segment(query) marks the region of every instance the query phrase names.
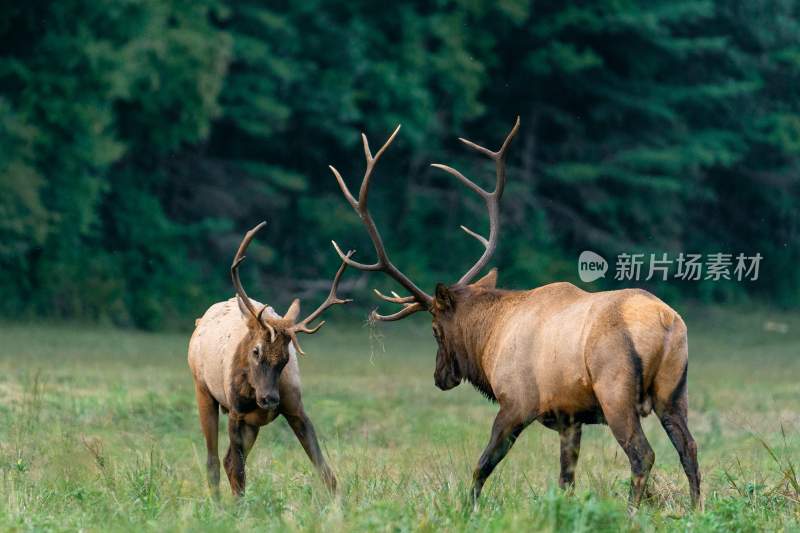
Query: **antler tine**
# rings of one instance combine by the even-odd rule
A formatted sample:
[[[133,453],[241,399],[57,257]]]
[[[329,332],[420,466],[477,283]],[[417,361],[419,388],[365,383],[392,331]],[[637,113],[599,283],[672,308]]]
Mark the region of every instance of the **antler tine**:
[[[332,172],[336,178],[339,185],[345,197],[354,209],[358,212],[358,203],[352,195],[349,190],[341,175],[336,168],[329,164],[329,168]]]
[[[478,194],[483,198],[487,198],[491,193],[485,190],[466,177],[457,170],[449,166],[442,164],[436,163],[430,165],[449,173],[457,178],[468,187]]]
[[[405,297],[396,296],[385,301],[408,304],[415,302],[421,304],[414,311],[425,309],[431,305],[432,298],[418,287],[406,276],[395,267],[389,258],[379,232],[368,209],[368,197],[371,181],[376,164],[397,136],[401,127],[399,124],[384,144],[373,157],[366,134],[361,135],[366,162],[366,166],[357,201],[350,191],[341,175],[334,167],[330,167],[345,197],[361,219],[373,244],[378,260],[372,264],[367,264],[353,261],[348,254],[344,254],[336,242],[332,241],[333,246],[342,261],[349,266],[364,271],[382,271],[394,279],[412,295]],[[384,299],[389,298],[379,294]]]
[[[508,147],[511,141],[515,136],[520,126],[520,117],[517,116],[515,123],[511,130],[498,151],[492,151],[467,139],[459,137],[459,141],[460,141],[469,147],[485,155],[491,159],[502,159],[505,155]]]
[[[375,271],[383,269],[381,263],[369,264],[360,263],[350,259],[350,255],[344,253],[336,242],[332,240],[331,242],[341,260],[349,266],[364,271]]]
[[[296,334],[299,333],[314,334],[325,324],[324,320],[320,321],[315,327],[309,327],[323,312],[334,305],[345,304],[353,301],[350,299],[339,299],[336,293],[342,276],[348,265],[347,261],[342,261],[333,279],[330,290],[325,300],[310,314],[306,318],[287,329],[288,333],[298,353],[305,356],[305,353],[300,346]],[[347,260],[355,252],[351,250],[344,256]]]
[[[520,116],[517,116],[515,123],[511,130],[504,141],[498,153],[499,158],[504,158],[508,148],[511,142],[516,135],[520,127]]]
[[[490,244],[489,243],[486,238],[479,234],[471,230],[465,226],[461,224],[460,228],[465,232],[476,239],[480,242],[486,247]]]
[[[389,138],[379,150],[373,158],[370,151],[368,139],[364,133],[361,134],[366,160],[366,167],[365,172],[359,192],[359,197],[358,202],[360,210],[365,212],[367,210],[368,194],[372,176],[375,165],[386,150],[391,144],[399,132],[401,125],[398,125]]]
[[[479,186],[455,169],[443,164],[433,164],[432,166],[440,169],[454,176],[484,199],[489,214],[490,230],[488,239],[462,225],[461,229],[471,236],[477,239],[485,248],[484,252],[475,264],[459,279],[458,284],[466,284],[485,267],[497,247],[499,228],[499,203],[504,190],[506,179],[505,161],[508,148],[511,142],[518,132],[520,125],[520,117],[518,116],[512,129],[506,137],[499,150],[493,151],[463,138],[458,138],[462,143],[495,161],[496,173],[496,183],[493,191],[489,192]]]
[[[373,289],[373,292],[380,298],[388,302],[400,304],[411,303],[415,302],[414,296],[407,296],[403,297],[399,296],[396,292],[392,291],[392,296],[386,296],[376,289]]]
[[[366,137],[365,133],[361,132],[361,137],[366,159],[368,164],[372,162],[373,158],[372,154],[370,150],[368,138]],[[398,125],[399,130],[400,125]]]
[[[255,320],[267,328],[270,333],[273,342],[276,334],[273,327],[264,320],[262,320],[262,314],[266,306],[263,307],[260,311],[256,311],[251,301],[247,295],[241,282],[238,271],[239,267],[246,257],[244,254],[249,245],[256,233],[266,225],[266,220],[262,222],[247,232],[240,244],[231,266],[231,273],[232,281],[238,297]]]
[[[378,321],[394,321],[399,320],[417,312],[427,309],[421,304],[416,302],[409,304],[405,304],[401,310],[393,314],[387,315],[382,315],[376,312],[378,310],[373,310],[370,314],[370,319]]]

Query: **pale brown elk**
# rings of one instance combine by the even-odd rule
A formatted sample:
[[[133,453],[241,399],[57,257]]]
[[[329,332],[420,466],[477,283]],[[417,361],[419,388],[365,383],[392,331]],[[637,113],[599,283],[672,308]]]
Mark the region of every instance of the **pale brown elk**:
[[[228,414],[228,431],[230,445],[224,460],[224,466],[234,495],[241,495],[245,489],[245,462],[261,428],[282,414],[330,491],[336,490],[336,478],[327,464],[319,446],[314,427],[303,407],[297,354],[303,354],[297,337],[298,333],[314,334],[325,322],[309,327],[329,306],[351,302],[337,297],[336,290],[346,266],[344,261],[336,273],[328,296],[320,306],[303,320],[297,321],[300,309],[299,300],[295,299],[284,316],[279,316],[269,307],[249,298],[240,281],[238,270],[250,241],[266,222],[262,223],[246,233],[232,263],[231,274],[236,296],[229,300],[212,305],[198,321],[189,345],[188,362],[193,375],[200,421],[207,448],[207,477],[213,495],[218,496],[220,465],[218,454],[218,425],[220,408]]]
[[[679,314],[649,292],[633,289],[589,293],[569,283],[555,283],[525,291],[497,290],[495,268],[476,282],[471,282],[487,264],[497,246],[499,231],[499,204],[506,181],[505,162],[508,148],[519,128],[519,118],[498,151],[492,151],[462,138],[463,143],[495,162],[496,188],[489,193],[453,168],[439,164],[432,165],[451,174],[485,200],[490,226],[488,239],[463,226],[463,230],[483,244],[485,250],[478,261],[453,285],[437,284],[433,298],[417,286],[391,262],[367,206],[369,189],[375,165],[399,132],[399,126],[373,158],[366,136],[362,135],[367,168],[356,200],[338,171],[330,166],[344,195],[365,225],[378,258],[374,264],[358,263],[333,243],[343,262],[359,270],[384,272],[411,294],[407,296],[375,294],[387,302],[403,305],[398,312],[385,316],[372,312],[374,320],[395,321],[424,310],[431,313],[433,331],[438,347],[434,377],[436,386],[446,391],[466,380],[499,406],[488,443],[474,471],[472,495],[475,505],[488,476],[505,456],[523,430],[534,420],[560,433],[561,461],[560,486],[573,486],[583,424],[606,423],[629,459],[632,472],[630,504],[638,507],[655,457],[640,424],[640,419],[654,409],[678,453],[689,482],[692,505],[701,501],[696,446],[687,426],[687,329]]]

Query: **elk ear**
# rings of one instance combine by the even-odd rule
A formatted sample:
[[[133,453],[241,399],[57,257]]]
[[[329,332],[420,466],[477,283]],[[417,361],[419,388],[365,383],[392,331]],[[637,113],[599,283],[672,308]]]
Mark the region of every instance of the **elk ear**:
[[[434,304],[438,311],[448,312],[454,310],[455,306],[455,299],[449,288],[442,283],[438,283],[435,290],[435,295]]]
[[[300,311],[300,299],[295,298],[288,309],[283,318],[286,320],[289,320],[293,322],[296,321]]]
[[[492,268],[487,274],[477,281],[472,284],[472,286],[477,287],[488,288],[492,289],[496,288],[497,278],[498,273],[497,268]]]

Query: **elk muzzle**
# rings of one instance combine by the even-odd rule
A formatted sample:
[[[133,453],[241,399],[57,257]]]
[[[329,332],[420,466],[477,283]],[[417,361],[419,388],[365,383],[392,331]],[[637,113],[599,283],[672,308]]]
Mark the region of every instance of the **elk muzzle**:
[[[435,385],[441,390],[446,391],[452,389],[461,383],[461,376],[456,358],[453,354],[450,354],[440,346],[437,352],[436,367],[434,374]]]
[[[269,410],[276,409],[280,403],[279,382],[282,368],[278,369],[273,367],[269,367],[266,372],[262,373],[256,381],[254,388],[256,403],[260,408]]]
[[[257,403],[262,409],[266,409],[271,410],[277,408],[280,402],[280,397],[277,391],[271,391],[265,395],[258,398]]]

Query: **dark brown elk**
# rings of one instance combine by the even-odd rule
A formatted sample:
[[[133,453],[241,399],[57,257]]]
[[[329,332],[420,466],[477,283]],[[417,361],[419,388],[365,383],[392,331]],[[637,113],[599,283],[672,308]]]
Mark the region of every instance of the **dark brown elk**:
[[[314,334],[324,324],[323,320],[313,328],[309,326],[330,306],[350,302],[336,297],[336,290],[347,264],[342,263],[335,276],[328,296],[318,308],[302,321],[297,321],[300,309],[299,300],[295,299],[284,316],[279,316],[269,307],[247,297],[237,272],[244,258],[244,253],[257,231],[264,226],[263,222],[246,233],[230,268],[236,297],[212,305],[198,321],[189,345],[188,361],[193,375],[200,420],[207,447],[207,474],[212,493],[218,495],[219,478],[218,435],[219,409],[227,413],[230,445],[224,460],[224,466],[234,495],[241,495],[245,489],[245,461],[261,428],[281,415],[285,418],[328,488],[335,492],[336,478],[326,462],[320,449],[314,427],[303,407],[297,353],[303,354],[297,337],[298,333]]]
[[[629,459],[632,473],[630,505],[639,505],[655,457],[640,424],[640,419],[654,409],[678,453],[689,482],[693,506],[701,500],[696,446],[687,426],[687,329],[679,314],[649,292],[633,289],[589,293],[569,283],[554,283],[523,292],[496,289],[497,272],[493,269],[476,282],[472,281],[488,263],[499,241],[499,204],[506,181],[505,164],[508,148],[519,128],[519,118],[499,150],[492,151],[461,138],[463,143],[495,162],[496,188],[489,193],[453,168],[440,164],[432,165],[451,174],[485,201],[489,215],[489,239],[463,226],[463,230],[485,246],[480,259],[453,285],[438,284],[432,297],[418,287],[391,262],[367,206],[369,189],[375,166],[397,134],[399,126],[374,157],[362,134],[367,168],[356,200],[337,169],[330,167],[344,195],[364,223],[378,258],[374,264],[358,263],[333,243],[343,262],[359,270],[384,272],[404,288],[409,296],[376,294],[383,300],[403,306],[398,312],[384,316],[373,312],[374,320],[395,321],[422,310],[431,312],[433,332],[438,345],[434,377],[436,386],[446,391],[466,380],[500,406],[488,443],[474,470],[472,496],[476,504],[485,481],[522,432],[533,420],[559,432],[561,445],[561,487],[573,485],[583,424],[606,423]]]

